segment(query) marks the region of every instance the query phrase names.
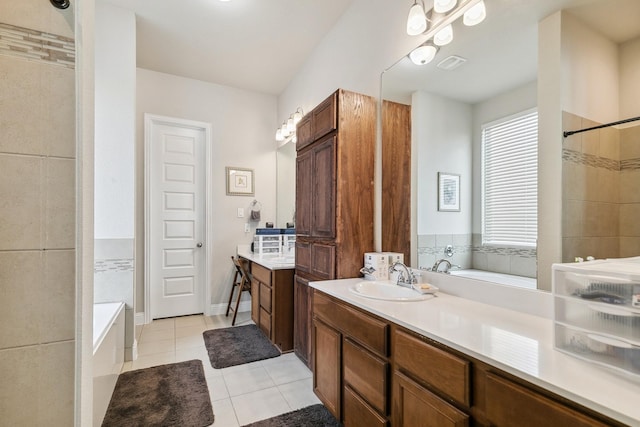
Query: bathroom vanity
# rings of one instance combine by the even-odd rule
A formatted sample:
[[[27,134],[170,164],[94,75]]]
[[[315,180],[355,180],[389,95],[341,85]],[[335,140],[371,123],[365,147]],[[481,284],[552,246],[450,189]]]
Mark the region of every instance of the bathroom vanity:
[[[284,257],[277,255],[258,255],[246,250],[238,248],[238,256],[248,262],[252,278],[251,285],[251,317],[272,343],[278,347],[281,352],[293,351],[293,294],[294,262],[293,257]]]
[[[331,412],[347,426],[532,426],[640,426],[640,408],[637,404],[640,388],[639,380],[569,356],[553,349],[553,322],[549,319],[482,303],[440,292],[433,298],[421,301],[405,302],[376,300],[359,296],[348,289],[363,279],[310,282],[313,294],[314,391]]]

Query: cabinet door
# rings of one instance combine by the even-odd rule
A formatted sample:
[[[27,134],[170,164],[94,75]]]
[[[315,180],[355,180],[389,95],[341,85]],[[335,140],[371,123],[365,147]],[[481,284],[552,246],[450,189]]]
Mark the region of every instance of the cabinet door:
[[[340,421],[341,417],[341,334],[337,331],[318,320],[314,318],[314,354],[315,352],[313,375],[313,382],[314,392],[331,413]]]
[[[294,322],[293,329],[294,353],[308,366],[310,366],[310,341],[311,336],[310,332],[311,324],[311,307],[309,299],[309,293],[308,280],[296,275],[294,285]]]
[[[418,426],[441,427],[469,427],[469,416],[441,399],[400,372],[396,371],[393,380],[393,393],[392,398],[393,402],[392,413],[394,427],[409,427]]]
[[[330,244],[312,243],[311,246],[311,273],[319,279],[324,280],[330,280],[335,279],[335,266],[336,262],[335,251],[335,246]]]
[[[312,175],[313,187],[311,193],[312,200],[311,207],[311,236],[322,238],[335,238],[336,210],[336,137],[333,136],[322,141],[318,142],[312,147],[313,153],[313,177]]]
[[[313,114],[306,114],[297,125],[296,136],[297,137],[296,148],[298,151],[313,142],[314,138],[312,126],[312,120]]]
[[[309,236],[311,232],[311,225],[313,180],[313,152],[311,149],[306,151],[299,151],[296,158],[296,234],[300,236]]]
[[[336,119],[337,93],[334,93],[326,99],[313,110],[311,114],[312,116],[313,139],[318,139],[330,132],[336,129],[337,120]]]

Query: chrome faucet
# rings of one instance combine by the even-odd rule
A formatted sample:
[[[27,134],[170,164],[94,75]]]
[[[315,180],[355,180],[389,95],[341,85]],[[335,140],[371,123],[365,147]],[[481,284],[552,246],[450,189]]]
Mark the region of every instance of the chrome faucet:
[[[445,259],[440,259],[436,261],[431,269],[431,271],[436,272],[441,272],[446,273],[448,274],[450,269],[452,268],[452,265],[450,261]],[[445,268],[443,270],[439,270],[439,268],[441,264],[445,264]]]
[[[397,285],[405,287],[412,288],[412,285],[417,283],[417,279],[413,273],[406,265],[399,261],[396,261],[389,269],[390,274],[395,271],[399,273],[397,281]],[[399,270],[395,267],[401,267],[403,270]]]

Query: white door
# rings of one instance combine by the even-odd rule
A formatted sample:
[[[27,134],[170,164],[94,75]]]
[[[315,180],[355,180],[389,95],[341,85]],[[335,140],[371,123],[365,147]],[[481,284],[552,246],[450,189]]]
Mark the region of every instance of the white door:
[[[151,319],[199,313],[204,313],[204,251],[205,233],[204,226],[205,204],[205,129],[161,120],[152,120],[146,131],[152,133],[148,139],[147,174],[149,181],[147,203],[148,236],[147,259],[150,264],[148,270]]]

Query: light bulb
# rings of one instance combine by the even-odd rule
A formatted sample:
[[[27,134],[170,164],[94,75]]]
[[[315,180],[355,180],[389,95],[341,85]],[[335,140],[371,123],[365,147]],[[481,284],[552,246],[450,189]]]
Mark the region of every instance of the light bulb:
[[[290,116],[288,120],[286,122],[286,126],[289,133],[289,134],[294,133],[294,132],[296,128],[292,116]]]
[[[427,27],[427,22],[425,12],[423,6],[415,2],[413,6],[410,9],[409,14],[407,20],[407,26],[406,30],[408,35],[418,35],[426,31]]]
[[[449,44],[453,39],[453,32],[452,25],[450,24],[440,30],[434,35],[433,42],[438,46],[443,46]]]
[[[277,142],[278,140],[279,142],[284,140],[284,135],[283,137],[282,132],[280,128],[278,128],[276,132],[275,138]]]
[[[485,1],[481,1],[475,5],[465,12],[463,18],[463,24],[467,26],[473,26],[478,24],[482,22],[486,17],[486,8],[484,2]]]
[[[409,55],[410,58],[414,64],[419,65],[424,65],[432,61],[435,56],[437,50],[434,46],[428,45],[423,45],[413,50]]]
[[[435,0],[434,3],[434,11],[438,13],[445,13],[449,11],[454,8],[457,2],[456,0]]]

